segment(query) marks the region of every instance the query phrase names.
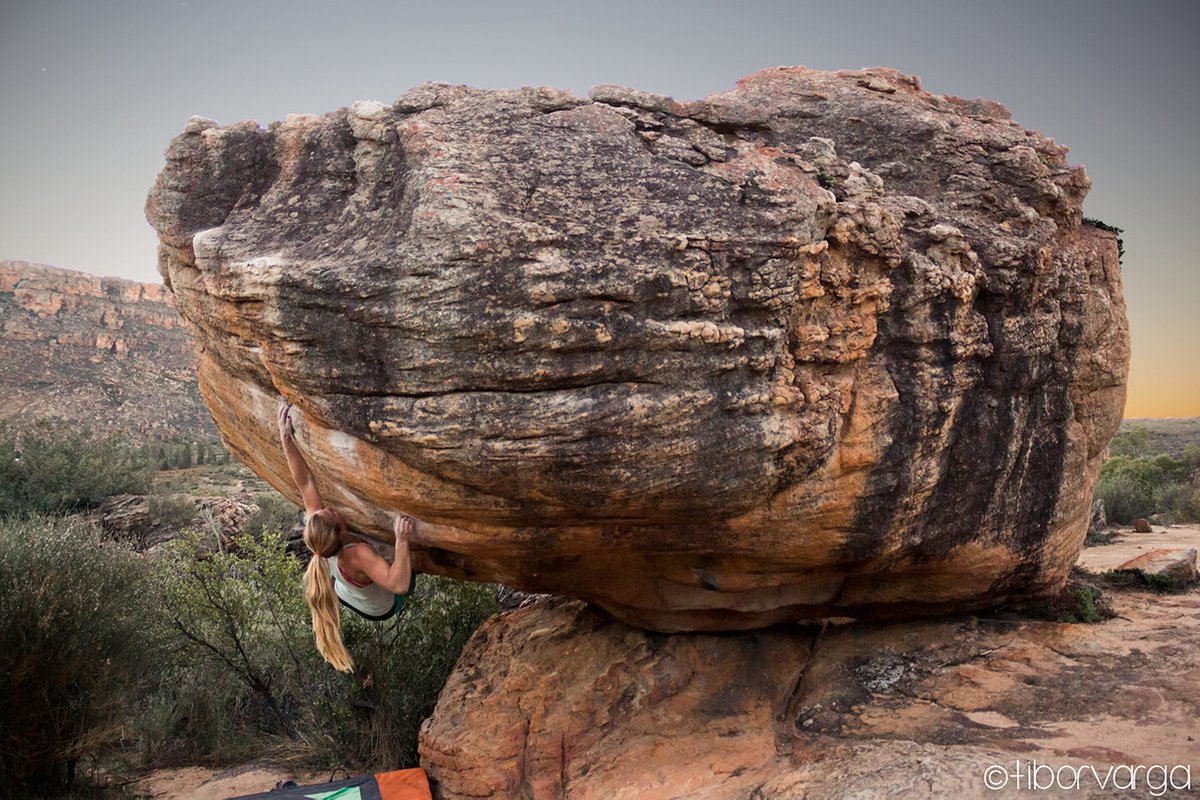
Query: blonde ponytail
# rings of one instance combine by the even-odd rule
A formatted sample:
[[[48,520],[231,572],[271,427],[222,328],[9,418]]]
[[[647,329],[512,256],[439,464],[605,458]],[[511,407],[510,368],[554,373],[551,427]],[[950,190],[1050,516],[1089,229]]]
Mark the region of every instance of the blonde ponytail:
[[[305,574],[306,599],[310,608],[312,624],[318,650],[328,663],[339,671],[350,672],[353,668],[353,661],[342,640],[340,629],[339,603],[331,581],[325,558],[315,554],[310,561]]]
[[[327,662],[339,671],[350,672],[353,668],[353,661],[342,640],[340,628],[339,600],[334,589],[326,558],[337,554],[341,547],[336,513],[332,518],[327,508],[308,514],[304,530],[304,541],[313,554],[304,576],[306,599],[310,609],[312,624],[318,650]]]

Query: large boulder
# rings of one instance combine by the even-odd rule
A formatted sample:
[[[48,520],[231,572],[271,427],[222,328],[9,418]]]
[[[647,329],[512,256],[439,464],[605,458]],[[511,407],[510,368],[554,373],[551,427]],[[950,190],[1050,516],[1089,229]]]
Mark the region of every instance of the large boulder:
[[[1058,589],[1083,542],[1102,453],[1122,417],[1129,346],[1115,235],[1080,218],[1089,179],[1055,142],[1014,122],[998,103],[923,93],[916,78],[888,69],[834,72],[784,66],[753,73],[731,90],[692,103],[612,85],[596,86],[587,99],[546,87],[496,91],[428,82],[387,105],[364,101],[325,115],[226,126],[194,117],[173,141],[146,208],[160,238],[160,270],[196,334],[202,393],[228,446],[267,481],[296,498],[273,428],[280,395],[299,408],[298,436],[324,494],[356,524],[386,539],[393,508],[420,517],[418,569],[586,599],[635,624],[664,631],[738,629],[821,615],[910,615],[980,607]]]

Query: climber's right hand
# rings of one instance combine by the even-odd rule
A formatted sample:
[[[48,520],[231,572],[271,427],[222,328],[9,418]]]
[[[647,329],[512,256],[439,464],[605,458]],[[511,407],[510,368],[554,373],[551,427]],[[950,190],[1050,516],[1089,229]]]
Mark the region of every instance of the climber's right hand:
[[[278,420],[278,428],[281,441],[286,444],[293,439],[294,433],[294,427],[290,417],[291,405],[283,402],[279,407],[277,414]]]
[[[415,530],[415,520],[410,516],[403,513],[398,513],[394,518],[393,527],[396,543],[408,542],[410,538]]]

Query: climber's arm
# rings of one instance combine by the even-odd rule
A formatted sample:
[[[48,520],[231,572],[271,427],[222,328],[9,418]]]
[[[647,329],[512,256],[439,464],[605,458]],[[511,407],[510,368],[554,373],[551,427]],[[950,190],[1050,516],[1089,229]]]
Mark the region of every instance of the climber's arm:
[[[324,506],[311,471],[299,450],[294,440],[292,423],[290,419],[290,405],[282,404],[278,413],[279,436],[293,480],[300,491],[306,512],[310,513],[321,510]]]
[[[374,582],[397,594],[403,594],[409,591],[412,585],[412,571],[410,558],[408,537],[412,530],[414,523],[411,517],[400,513],[394,520],[395,544],[395,553],[393,562],[389,565],[387,561],[374,552],[370,547],[348,547],[343,549],[342,560],[350,567],[364,572]]]

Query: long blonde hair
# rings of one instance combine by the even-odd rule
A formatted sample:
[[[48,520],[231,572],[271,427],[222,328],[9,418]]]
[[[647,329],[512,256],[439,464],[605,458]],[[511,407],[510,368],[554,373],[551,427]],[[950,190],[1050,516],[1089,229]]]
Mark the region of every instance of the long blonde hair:
[[[328,663],[339,671],[350,672],[353,668],[353,661],[341,638],[339,602],[331,581],[326,559],[337,554],[341,547],[339,533],[341,527],[326,515],[319,511],[307,515],[303,536],[305,543],[313,554],[304,576],[306,599],[310,609],[312,624],[318,650]]]

